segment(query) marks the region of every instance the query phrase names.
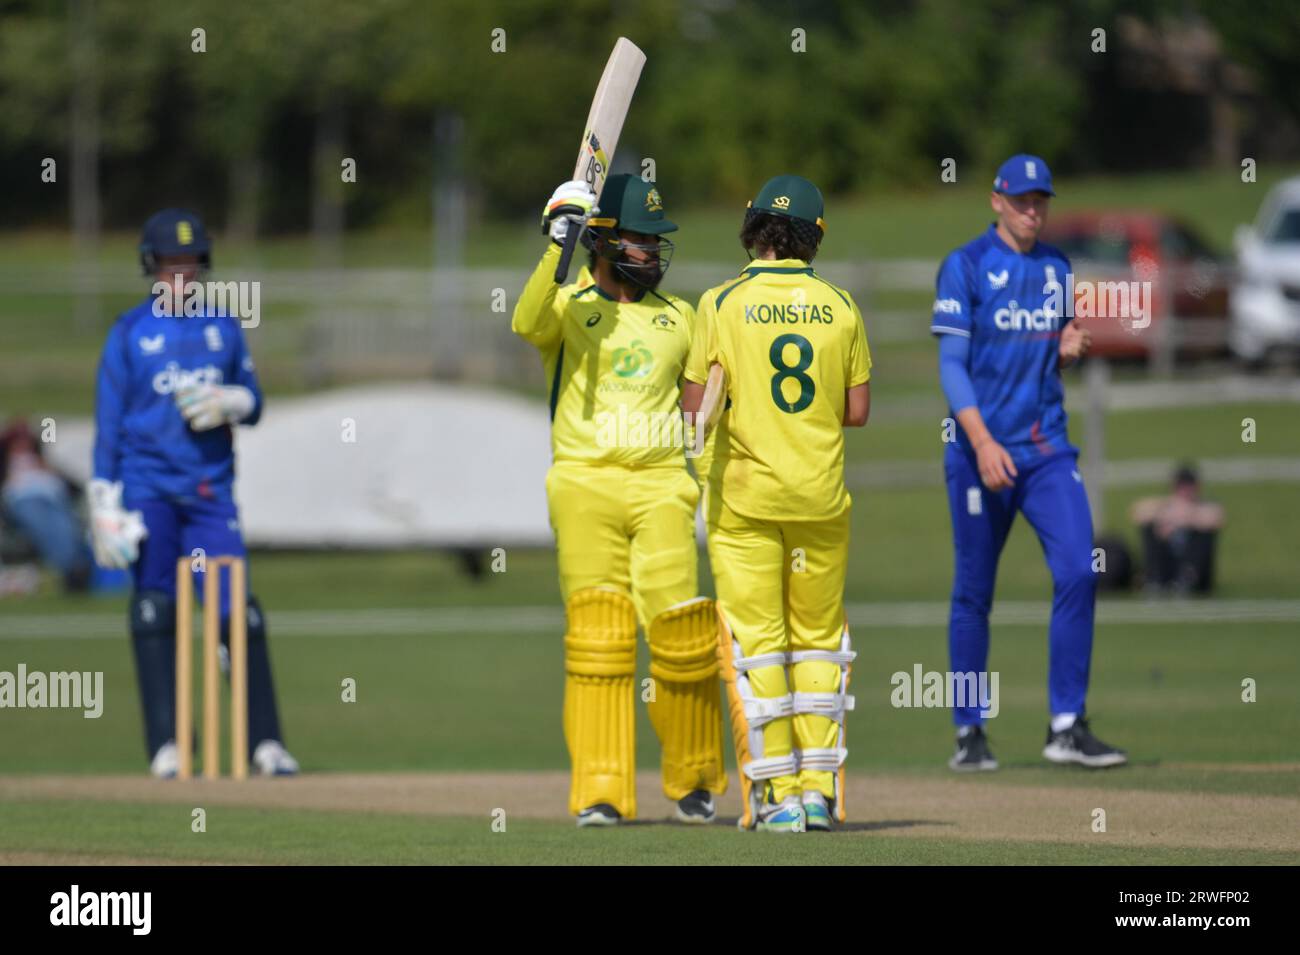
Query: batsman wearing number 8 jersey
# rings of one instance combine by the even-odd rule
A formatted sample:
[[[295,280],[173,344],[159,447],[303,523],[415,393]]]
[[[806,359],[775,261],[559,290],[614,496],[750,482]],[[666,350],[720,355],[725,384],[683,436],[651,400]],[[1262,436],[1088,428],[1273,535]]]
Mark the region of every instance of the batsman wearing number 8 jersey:
[[[845,715],[854,700],[846,693],[852,652],[843,607],[851,501],[844,484],[844,426],[864,426],[868,416],[871,359],[861,314],[849,294],[820,278],[811,266],[825,230],[821,192],[807,179],[783,174],[765,184],[746,213],[740,241],[755,259],[735,278],[705,293],[697,310],[697,332],[685,372],[683,410],[712,418],[701,406],[711,399],[710,375],[724,374],[726,408],[715,430],[705,484],[709,553],[718,596],[719,652],[742,787],[741,828],[786,832],[831,829],[833,820],[844,822]]]

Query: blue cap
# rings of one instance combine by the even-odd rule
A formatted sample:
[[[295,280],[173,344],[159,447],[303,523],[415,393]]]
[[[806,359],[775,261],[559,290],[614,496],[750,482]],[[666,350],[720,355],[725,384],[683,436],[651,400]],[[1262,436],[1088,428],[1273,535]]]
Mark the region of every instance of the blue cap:
[[[1027,154],[1017,154],[1004,162],[999,169],[993,185],[994,191],[1010,195],[1019,195],[1034,191],[1041,191],[1051,196],[1055,195],[1052,186],[1051,172],[1044,160],[1039,157]]]
[[[193,255],[197,257],[204,268],[211,268],[211,244],[201,219],[190,211],[171,207],[156,213],[145,223],[140,244],[141,263],[145,274],[152,274],[156,271],[158,260],[165,256]]]

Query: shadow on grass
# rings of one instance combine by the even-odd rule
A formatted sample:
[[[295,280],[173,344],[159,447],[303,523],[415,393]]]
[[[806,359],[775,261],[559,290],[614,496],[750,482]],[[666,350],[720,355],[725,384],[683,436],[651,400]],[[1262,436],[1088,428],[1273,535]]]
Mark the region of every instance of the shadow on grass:
[[[913,828],[923,826],[955,826],[954,822],[935,820],[911,819],[852,822],[836,825],[832,832],[863,832]],[[617,827],[677,828],[684,830],[715,827],[726,829],[737,829],[738,817],[719,817],[709,826],[682,823],[672,819],[646,819],[622,820]]]

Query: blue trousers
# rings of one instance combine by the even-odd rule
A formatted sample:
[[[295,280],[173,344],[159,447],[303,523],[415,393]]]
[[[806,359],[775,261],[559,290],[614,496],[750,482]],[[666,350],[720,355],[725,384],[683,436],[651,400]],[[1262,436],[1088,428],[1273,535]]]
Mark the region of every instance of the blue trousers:
[[[949,647],[952,672],[978,674],[988,670],[989,622],[999,558],[1017,512],[1023,513],[1037,534],[1053,579],[1053,598],[1049,632],[1048,702],[1050,714],[1084,714],[1093,639],[1096,581],[1092,566],[1093,531],[1089,504],[1073,451],[1016,464],[1019,472],[1013,487],[995,493],[982,486],[975,459],[951,444],[945,452],[945,471],[953,530],[955,569],[949,620]],[[954,707],[954,722],[959,726],[981,724],[979,706]]]
[[[132,569],[136,591],[161,591],[175,598],[177,558],[200,549],[208,556],[231,556],[246,557],[246,550],[239,527],[237,509],[233,501],[197,498],[183,502],[159,497],[133,501],[128,494],[123,505],[129,510],[140,509],[148,535],[141,541],[138,559]],[[220,591],[222,620],[229,617],[229,577],[223,573]],[[193,581],[197,598],[202,599],[204,572],[195,572]]]

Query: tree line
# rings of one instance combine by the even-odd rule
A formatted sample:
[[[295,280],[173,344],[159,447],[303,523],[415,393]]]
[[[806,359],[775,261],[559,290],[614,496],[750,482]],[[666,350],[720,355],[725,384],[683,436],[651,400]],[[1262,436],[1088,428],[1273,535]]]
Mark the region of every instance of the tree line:
[[[903,188],[934,180],[945,157],[989,173],[1006,154],[1032,148],[1069,173],[1177,167],[1227,161],[1239,151],[1294,150],[1300,99],[1300,6],[1289,0],[1223,3],[1020,0],[841,0],[780,4],[727,0],[663,0],[635,5],[602,0],[305,0],[288,4],[178,0],[156,5],[123,0],[11,1],[0,5],[0,173],[6,186],[4,227],[65,226],[73,213],[72,178],[81,185],[75,216],[84,227],[134,228],[144,210],[183,201],[237,234],[393,223],[427,225],[439,184],[462,188],[475,210],[492,217],[533,211],[569,169],[592,90],[615,36],[629,35],[649,56],[620,150],[631,158],[650,157],[675,202],[739,201],[774,168],[799,170],[835,194]],[[40,180],[46,158],[58,164],[55,184]],[[343,160],[355,161],[356,183],[343,186]]]

